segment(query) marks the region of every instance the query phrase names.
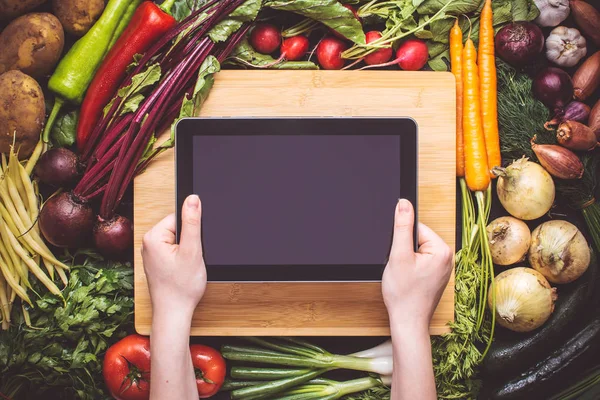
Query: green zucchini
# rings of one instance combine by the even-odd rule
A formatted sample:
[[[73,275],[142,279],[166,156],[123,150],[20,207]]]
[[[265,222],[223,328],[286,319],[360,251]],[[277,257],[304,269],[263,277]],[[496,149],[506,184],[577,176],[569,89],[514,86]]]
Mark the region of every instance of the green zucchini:
[[[577,329],[577,320],[581,318],[581,313],[585,311],[590,297],[590,285],[586,282],[566,293],[560,292],[555,309],[549,321],[540,328],[528,334],[508,332],[499,332],[494,342],[482,364],[482,372],[485,379],[497,380],[515,374],[515,371],[522,371],[534,365],[536,361],[548,354],[548,350],[553,348]]]
[[[539,362],[522,374],[487,394],[483,393],[481,398],[495,400],[534,399],[548,398],[552,393],[548,392],[557,385],[563,384],[573,372],[584,370],[591,357],[597,357],[600,352],[600,314],[596,310],[596,316],[570,339],[552,351],[549,356]]]

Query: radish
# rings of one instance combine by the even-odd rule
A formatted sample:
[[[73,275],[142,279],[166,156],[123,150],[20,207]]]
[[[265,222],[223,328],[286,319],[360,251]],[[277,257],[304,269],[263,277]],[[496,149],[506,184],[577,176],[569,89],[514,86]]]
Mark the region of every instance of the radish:
[[[257,24],[250,34],[250,43],[257,52],[264,54],[270,54],[280,47],[281,40],[281,35],[278,29],[274,25],[268,24]]]
[[[401,69],[409,71],[417,71],[424,67],[428,59],[428,49],[426,44],[423,40],[415,39],[409,39],[400,45],[396,53],[396,60]]]
[[[340,54],[348,48],[347,44],[342,40],[332,37],[327,37],[320,42],[317,48],[317,56],[319,64],[326,70],[339,70],[345,65],[345,61]]]
[[[364,60],[367,65],[372,65],[384,63],[388,62],[391,58],[393,54],[393,51],[391,47],[387,48],[383,48],[379,50],[364,57]],[[366,44],[370,43],[382,37],[381,33],[377,31],[370,31],[366,33]]]
[[[346,4],[342,4],[345,8],[351,11],[356,19],[360,23],[362,23],[360,17],[359,17],[356,9],[350,5]],[[345,40],[347,40],[347,38],[342,35],[342,34],[331,28],[330,29],[331,33],[338,38]]]
[[[298,35],[286,39],[282,42],[280,50],[281,54],[280,58],[285,59],[292,61],[297,61],[303,58],[307,52],[309,47],[309,41],[306,37],[302,35]]]
[[[378,67],[384,67],[396,64],[398,64],[401,69],[409,71],[416,71],[424,67],[428,59],[428,49],[426,44],[424,41],[417,39],[409,39],[400,45],[396,53],[396,57],[394,60],[378,64],[370,65],[362,68],[360,70]]]

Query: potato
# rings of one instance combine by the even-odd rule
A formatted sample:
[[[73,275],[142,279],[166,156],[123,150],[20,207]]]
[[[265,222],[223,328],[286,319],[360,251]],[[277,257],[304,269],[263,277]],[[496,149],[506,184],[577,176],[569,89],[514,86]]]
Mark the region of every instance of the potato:
[[[104,0],[53,0],[52,5],[54,13],[58,18],[62,24],[65,31],[76,36],[83,36],[97,20],[103,12],[105,5]]]
[[[15,69],[19,70],[35,78],[40,78],[50,75],[61,56],[64,44],[64,32],[59,20],[54,15],[47,13],[30,13],[16,19],[9,24],[0,35],[0,74]]]
[[[0,20],[10,20],[26,13],[32,10],[36,7],[46,2],[46,0],[0,0]]]
[[[10,147],[13,143],[13,137],[15,137],[16,148],[19,152],[19,159],[26,159],[31,155],[40,137],[45,118],[45,108],[44,97],[41,87],[33,78],[17,70],[13,70],[0,75],[0,153],[6,153],[10,151]]]

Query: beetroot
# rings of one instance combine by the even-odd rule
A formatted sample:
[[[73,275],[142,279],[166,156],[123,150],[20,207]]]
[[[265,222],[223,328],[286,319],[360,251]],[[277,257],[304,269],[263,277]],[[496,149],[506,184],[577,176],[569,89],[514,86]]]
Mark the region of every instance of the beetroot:
[[[428,59],[428,49],[426,44],[423,40],[415,39],[409,39],[400,45],[396,53],[396,60],[401,69],[409,71],[417,71],[424,67]]]
[[[330,70],[340,70],[345,64],[345,60],[342,58],[341,53],[348,48],[347,44],[342,40],[332,37],[325,37],[319,44],[317,48],[317,58],[320,65],[323,69]]]
[[[93,230],[93,236],[95,245],[99,252],[106,257],[113,259],[120,259],[127,255],[133,244],[133,230],[131,221],[127,218],[116,214],[112,219],[108,220],[98,217],[98,220]]]
[[[391,47],[381,49],[364,57],[364,60],[367,65],[372,65],[384,63],[388,62],[391,58],[393,54],[393,51]],[[377,31],[370,31],[365,34],[367,44],[372,42],[382,37],[381,33]]]
[[[73,185],[80,176],[82,172],[82,168],[77,155],[73,152],[65,148],[53,148],[42,155],[35,167],[35,173],[40,182],[55,187],[69,187]]]
[[[94,223],[94,212],[89,204],[78,196],[71,192],[63,192],[46,200],[39,216],[39,225],[42,233],[48,242],[57,247],[78,247],[85,243],[90,237]]]
[[[290,37],[282,41],[280,50],[281,54],[281,57],[291,61],[297,61],[303,58],[307,52],[309,48],[309,40],[305,36],[299,35],[297,36]]]
[[[257,24],[252,31],[250,35],[250,43],[257,52],[264,54],[270,54],[279,48],[281,41],[281,35],[278,29],[274,25],[262,23],[264,24]]]

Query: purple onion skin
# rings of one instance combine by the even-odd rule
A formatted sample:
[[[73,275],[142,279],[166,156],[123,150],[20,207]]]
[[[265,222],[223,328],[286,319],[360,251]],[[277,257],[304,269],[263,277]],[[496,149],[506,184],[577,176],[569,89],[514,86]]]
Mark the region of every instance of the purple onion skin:
[[[556,113],[553,118],[549,121],[545,123],[545,127],[550,130],[552,126],[558,125],[563,122],[568,121],[574,121],[579,122],[585,124],[588,119],[590,112],[590,107],[584,103],[577,101],[572,101],[561,111]]]
[[[91,236],[92,231],[94,224],[94,213],[90,205],[71,192],[62,192],[46,201],[40,213],[39,220],[40,230],[47,241],[53,245],[58,247],[71,248],[79,247],[87,242]]]
[[[96,247],[101,254],[110,259],[121,259],[127,256],[133,245],[133,229],[131,221],[127,218],[119,215],[117,215],[108,221],[98,216],[98,220],[93,230],[94,242]]]
[[[558,68],[552,67],[548,67],[539,72],[533,81],[532,88],[534,97],[539,100],[551,110],[556,113],[561,113],[573,97],[574,89],[572,79],[566,72]]]
[[[78,156],[73,152],[65,148],[53,148],[42,155],[36,165],[35,170],[36,175],[42,183],[55,187],[71,187],[81,175],[82,169]]]
[[[544,45],[544,36],[542,30],[535,24],[528,22],[513,22],[500,29],[496,35],[495,40],[495,46],[497,54],[505,61],[514,66],[518,67],[522,67],[531,62],[542,52]]]

